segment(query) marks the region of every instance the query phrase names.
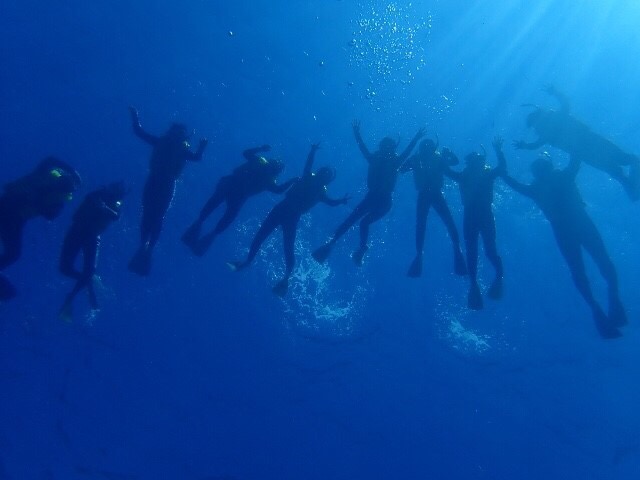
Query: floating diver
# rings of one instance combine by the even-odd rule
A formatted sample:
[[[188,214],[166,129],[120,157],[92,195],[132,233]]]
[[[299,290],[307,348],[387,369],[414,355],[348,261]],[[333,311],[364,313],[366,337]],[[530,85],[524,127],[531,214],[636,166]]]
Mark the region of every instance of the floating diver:
[[[636,202],[640,197],[640,159],[635,155],[625,152],[610,141],[595,133],[584,123],[571,115],[569,102],[566,96],[553,87],[545,87],[546,92],[557,99],[560,104],[560,110],[544,109],[537,107],[527,117],[526,123],[529,128],[533,128],[539,138],[531,143],[520,140],[513,143],[515,148],[533,150],[548,145],[561,149],[571,156],[582,162],[607,173],[622,185],[630,199]],[[628,166],[628,173],[624,172]]]
[[[71,321],[72,315],[72,304],[77,294],[86,288],[89,298],[91,310],[98,310],[98,304],[94,289],[94,285],[97,256],[101,239],[101,235],[112,222],[119,219],[122,201],[127,191],[123,182],[117,182],[103,187],[88,194],[83,201],[74,215],[72,224],[65,237],[61,253],[59,268],[62,274],[76,280],[75,286],[66,297],[59,316],[66,321]],[[76,270],[74,263],[81,252],[83,256],[82,270]]]

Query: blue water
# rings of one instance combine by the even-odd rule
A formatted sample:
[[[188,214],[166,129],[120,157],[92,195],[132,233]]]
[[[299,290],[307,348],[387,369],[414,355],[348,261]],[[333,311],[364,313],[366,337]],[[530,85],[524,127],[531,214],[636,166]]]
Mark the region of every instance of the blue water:
[[[356,270],[348,256],[358,241],[354,231],[339,243],[327,267],[311,261],[309,251],[322,243],[351,208],[317,207],[302,220],[297,247],[299,264],[287,299],[276,298],[269,289],[282,270],[281,239],[275,235],[250,270],[232,275],[223,262],[243,256],[258,224],[278,199],[268,194],[250,200],[234,227],[218,239],[204,260],[191,257],[179,240],[220,177],[240,162],[243,148],[268,142],[287,165],[285,176],[300,174],[310,142],[323,141],[316,163],[335,165],[339,176],[329,189],[336,196],[350,192],[353,206],[365,192],[366,165],[352,138],[350,121],[361,118],[364,138],[371,146],[387,134],[406,142],[421,125],[461,156],[502,134],[513,175],[526,181],[533,153],[512,150],[510,140],[533,137],[525,128],[523,102],[554,106],[540,88],[553,83],[570,97],[575,115],[628,151],[640,153],[640,62],[640,4],[631,0],[512,0],[494,3],[475,0],[348,0],[156,1],[4,0],[0,6],[0,153],[3,183],[26,173],[42,157],[53,153],[75,165],[85,180],[82,193],[121,178],[131,184],[122,219],[104,234],[99,268],[101,312],[90,318],[84,297],[78,299],[74,324],[59,322],[56,312],[71,284],[56,271],[59,248],[77,202],[52,224],[37,219],[27,227],[23,259],[6,271],[21,293],[16,300],[0,305],[0,479],[478,479],[636,479],[640,473],[640,377],[638,205],[629,202],[619,185],[592,168],[582,168],[577,182],[616,265],[630,321],[621,340],[602,341],[559,253],[547,222],[530,202],[497,183],[495,205],[499,249],[505,263],[505,299],[475,313],[466,308],[467,281],[451,274],[450,243],[438,218],[429,216],[424,276],[417,281],[404,276],[414,254],[415,191],[410,176],[399,179],[391,214],[372,228],[372,247],[364,267]],[[137,244],[141,196],[150,150],[132,134],[127,106],[137,106],[145,129],[161,134],[172,121],[182,121],[210,140],[203,162],[187,167],[168,215],[149,279],[135,277],[125,267]],[[448,183],[445,192],[460,227],[461,209],[457,187]],[[600,299],[604,285],[590,262],[587,269]],[[492,275],[486,260],[480,271],[484,282]],[[567,160],[562,152],[551,151],[559,164]]]

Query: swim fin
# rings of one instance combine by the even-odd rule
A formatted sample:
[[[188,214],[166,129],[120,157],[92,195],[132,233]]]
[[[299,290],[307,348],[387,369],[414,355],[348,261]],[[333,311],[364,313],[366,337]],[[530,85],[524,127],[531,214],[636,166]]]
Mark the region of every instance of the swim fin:
[[[201,227],[201,223],[196,222],[190,226],[184,233],[181,238],[182,242],[190,248],[193,249],[197,243],[200,236]]]
[[[73,317],[72,302],[70,301],[66,301],[62,307],[59,313],[59,319],[65,322],[66,323],[72,323]]]
[[[17,295],[17,291],[13,285],[4,275],[0,274],[0,301],[4,301],[9,300],[13,298]]]
[[[226,262],[226,264],[229,268],[231,271],[236,272],[241,270],[245,268],[247,265],[246,261],[228,261],[230,262]]]
[[[411,278],[418,278],[422,275],[423,260],[421,255],[417,255],[414,259],[406,275]]]
[[[369,247],[365,246],[361,247],[352,254],[352,259],[356,266],[360,267],[363,266],[364,255],[365,255]]]
[[[602,338],[607,339],[613,339],[621,337],[622,335],[611,319],[606,316],[602,310],[598,307],[593,309],[593,316],[598,332]]]
[[[288,279],[284,278],[275,285],[272,289],[273,293],[280,297],[284,297],[287,294],[288,290]]]
[[[454,250],[454,274],[461,276],[467,276],[468,272],[464,258],[460,249],[458,248]]]
[[[150,272],[151,268],[151,253],[148,248],[141,247],[136,253],[129,263],[128,268],[131,272],[135,273],[141,276],[148,276]]]
[[[628,321],[626,312],[619,298],[615,297],[610,299],[609,306],[609,318],[612,324],[616,327],[621,327],[627,325]]]
[[[198,241],[197,241],[192,245],[190,246],[191,250],[196,256],[201,257],[207,252],[213,242],[215,238],[215,234],[213,232],[204,236]]]
[[[471,285],[468,295],[468,308],[475,310],[479,310],[483,309],[483,301],[481,293],[478,284],[474,282]]]
[[[328,243],[316,249],[312,254],[312,256],[318,263],[325,263],[327,260],[331,252],[332,246],[330,243]]]
[[[500,300],[503,295],[503,278],[500,276],[496,277],[494,281],[490,287],[487,293],[490,299],[496,300]]]

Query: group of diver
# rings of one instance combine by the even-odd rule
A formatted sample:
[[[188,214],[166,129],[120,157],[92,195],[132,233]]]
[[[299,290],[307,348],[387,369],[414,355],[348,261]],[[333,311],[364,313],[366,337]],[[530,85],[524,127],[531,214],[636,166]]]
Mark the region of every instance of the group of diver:
[[[496,273],[486,294],[497,301],[503,296],[503,264],[496,246],[496,229],[493,208],[494,183],[500,179],[515,191],[533,200],[547,218],[579,292],[591,310],[598,333],[604,338],[618,338],[627,319],[619,294],[616,271],[597,229],[587,212],[575,179],[582,162],[603,171],[619,182],[633,201],[640,199],[640,158],[623,151],[572,115],[566,97],[551,86],[545,89],[562,105],[558,110],[536,107],[527,117],[527,126],[537,133],[538,139],[531,143],[515,141],[514,148],[532,150],[550,146],[563,150],[571,158],[568,167],[556,169],[548,153],[543,151],[531,164],[532,183],[523,184],[509,175],[501,137],[494,138],[492,146],[498,161],[494,168],[487,164],[486,152],[465,155],[462,171],[452,169],[461,162],[449,148],[439,146],[439,140],[423,139],[426,130],[420,128],[402,152],[398,153],[398,143],[388,136],[381,140],[376,151],[369,150],[363,139],[358,120],[352,124],[355,141],[368,164],[367,193],[326,242],[311,253],[320,264],[326,262],[338,240],[359,221],[360,244],[351,256],[355,264],[361,267],[369,247],[369,227],[391,211],[394,190],[399,174],[412,172],[417,193],[415,247],[416,253],[407,273],[410,278],[421,276],[427,216],[432,207],[445,225],[452,243],[454,274],[470,278],[466,305],[473,310],[483,309],[483,298],[478,279],[478,243],[481,236],[485,254]],[[334,206],[346,204],[351,197],[332,198],[326,191],[337,173],[327,165],[314,170],[314,161],[320,144],[312,144],[301,175],[282,182],[277,179],[284,169],[283,161],[265,158],[271,146],[265,145],[243,151],[245,162],[220,179],[198,217],[182,234],[182,240],[195,256],[203,256],[217,237],[231,225],[248,199],[263,192],[279,193],[285,197],[271,209],[254,236],[245,259],[226,263],[234,272],[248,267],[259,252],[264,241],[280,226],[283,235],[285,275],[273,288],[275,295],[286,295],[295,264],[294,246],[299,220],[318,203]],[[190,147],[187,126],[174,124],[159,137],[142,129],[137,109],[130,108],[133,133],[152,147],[149,171],[143,192],[139,247],[128,264],[129,270],[141,276],[150,275],[153,250],[159,239],[164,219],[172,201],[177,181],[188,161],[201,161],[207,145],[207,139],[201,139],[195,151]],[[53,220],[61,214],[65,205],[81,185],[81,176],[68,163],[50,156],[40,162],[33,172],[5,185],[0,201],[0,271],[17,261],[21,254],[23,230],[28,221],[37,217]],[[94,286],[97,256],[101,234],[120,216],[123,199],[129,190],[123,182],[115,182],[88,193],[74,215],[61,249],[59,268],[62,274],[75,280],[75,285],[66,297],[60,312],[61,317],[70,320],[74,298],[83,290],[87,291],[91,308],[98,309]],[[595,301],[586,273],[582,253],[583,248],[593,258],[608,286],[608,312]],[[466,256],[463,253],[460,236],[443,192],[445,177],[458,184],[463,206],[462,235]],[[0,300],[12,299],[17,293],[12,283],[0,272]],[[213,229],[203,233],[205,221],[224,202],[225,210]],[[82,253],[82,269],[75,268]]]

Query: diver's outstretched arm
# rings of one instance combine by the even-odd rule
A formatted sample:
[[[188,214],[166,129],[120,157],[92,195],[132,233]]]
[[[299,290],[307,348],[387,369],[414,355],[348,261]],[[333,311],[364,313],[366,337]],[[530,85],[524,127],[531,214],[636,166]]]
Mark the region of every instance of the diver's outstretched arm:
[[[270,192],[278,194],[282,194],[286,192],[293,184],[299,180],[299,177],[294,177],[281,184],[277,184],[275,180],[271,183],[269,185],[267,189]]]
[[[527,197],[532,198],[534,197],[532,187],[529,185],[524,184],[518,181],[511,177],[507,174],[502,176],[503,181],[511,188],[515,191]]]
[[[573,155],[570,157],[570,161],[566,168],[562,171],[565,173],[570,176],[570,177],[575,178],[579,170],[581,163],[581,162],[578,156]]]
[[[198,148],[196,152],[193,152],[189,150],[187,150],[187,159],[191,161],[201,161],[204,151],[205,150],[208,143],[208,141],[206,138],[202,138],[199,143],[199,144]]]
[[[568,114],[570,113],[570,103],[568,97],[558,90],[552,85],[546,85],[543,89],[546,93],[554,97],[559,103],[561,108],[561,112]]]
[[[355,139],[361,152],[367,161],[371,161],[372,156],[370,152],[364,142],[361,135],[360,130],[360,123],[358,120],[354,120],[352,126]]]
[[[258,161],[259,159],[258,153],[267,152],[271,150],[271,146],[267,144],[261,146],[249,149],[244,150],[243,153],[244,158],[249,162]]]
[[[546,143],[545,141],[539,138],[539,139],[534,142],[530,143],[528,143],[522,140],[518,140],[513,142],[513,147],[517,149],[535,150],[545,145]]]
[[[148,133],[149,132],[144,131],[140,123],[138,111],[134,107],[130,106],[129,109],[131,117],[134,134],[140,138],[144,141],[151,145],[156,145],[159,139],[158,137]]]
[[[424,127],[418,130],[418,131],[409,144],[402,153],[399,158],[400,162],[404,162],[409,156],[415,147],[418,141],[424,136],[426,131]]]
[[[443,172],[446,176],[455,181],[459,183],[462,179],[462,172],[455,171],[453,170],[447,165]]]
[[[504,142],[501,136],[496,136],[494,139],[492,144],[496,155],[498,160],[498,164],[492,171],[494,178],[507,175],[507,168],[506,159],[503,152],[502,147]]]
[[[312,144],[306,160],[305,165],[303,172],[303,176],[311,175],[313,166],[316,151],[320,148],[320,143],[315,143],[317,144]]]
[[[321,202],[333,207],[336,206],[342,205],[346,205],[348,202],[350,198],[351,197],[347,194],[340,198],[336,199],[331,198],[327,196],[325,191],[322,198],[321,197]]]

